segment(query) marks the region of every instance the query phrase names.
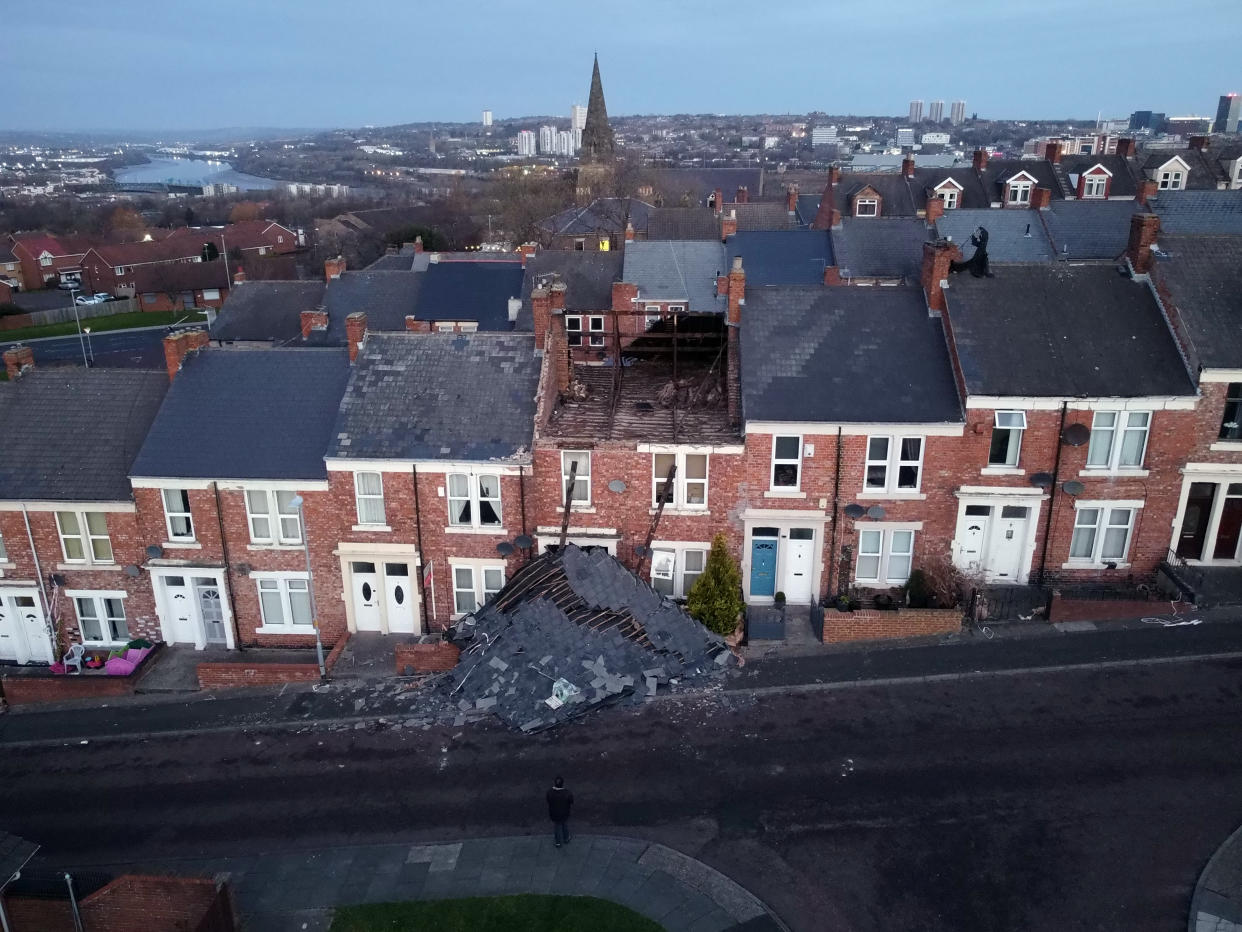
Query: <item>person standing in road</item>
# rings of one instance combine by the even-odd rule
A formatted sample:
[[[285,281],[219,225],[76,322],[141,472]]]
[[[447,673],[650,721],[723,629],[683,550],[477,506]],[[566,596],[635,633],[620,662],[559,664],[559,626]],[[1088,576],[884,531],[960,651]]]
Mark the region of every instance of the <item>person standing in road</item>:
[[[565,788],[563,777],[556,776],[553,787],[547,791],[546,797],[548,806],[549,815],[554,827],[554,841],[557,848],[570,841],[568,822],[573,801],[573,794]]]

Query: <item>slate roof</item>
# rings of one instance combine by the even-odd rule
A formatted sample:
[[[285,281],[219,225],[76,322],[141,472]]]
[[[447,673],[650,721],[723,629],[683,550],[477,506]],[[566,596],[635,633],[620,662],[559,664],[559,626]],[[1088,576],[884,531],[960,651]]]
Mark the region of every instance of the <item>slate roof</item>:
[[[742,232],[731,236],[726,245],[729,268],[735,256],[742,255],[747,287],[775,285],[810,285],[823,284],[824,268],[834,264],[830,236],[827,231],[789,230],[780,231]]]
[[[706,206],[708,199],[717,187],[721,190],[723,200],[727,202],[734,200],[738,186],[745,186],[752,198],[761,197],[762,169],[748,168],[684,168],[649,168],[648,173],[654,180],[656,188],[665,196],[665,203],[674,203],[685,197],[693,204]]]
[[[691,312],[724,312],[724,298],[717,296],[716,277],[727,270],[724,246],[718,242],[672,241],[646,242],[636,241],[628,244],[624,252],[623,281],[638,285],[640,299],[659,300],[686,300]]]
[[[912,217],[924,206],[925,199],[919,186],[899,173],[856,174],[843,174],[833,189],[835,204],[843,218],[852,216],[851,202],[853,197],[867,187],[871,188],[881,197],[880,218],[901,216]]]
[[[0,436],[4,437],[0,463],[0,499],[18,501],[132,501],[129,470],[169,386],[166,372],[119,369],[41,368],[37,366],[13,381],[0,382]]]
[[[1053,248],[1041,220],[1040,210],[1001,210],[989,209],[956,209],[946,211],[936,222],[936,229],[941,237],[949,237],[960,245],[966,260],[973,254],[974,248],[970,242],[971,235],[981,225],[989,234],[987,251],[990,263],[1047,262],[1054,258]]]
[[[1023,171],[1036,178],[1034,187],[1049,189],[1052,202],[1064,197],[1062,186],[1056,170],[1051,162],[1041,159],[1000,159],[990,161],[983,171],[982,180],[985,192],[992,202],[999,202],[1003,199],[1005,181]]]
[[[405,316],[415,313],[424,279],[424,273],[377,270],[347,271],[326,284],[324,303],[329,315],[329,327],[319,340],[323,345],[344,346],[347,342],[345,319],[351,313],[366,312],[368,330],[405,330]]]
[[[36,844],[4,831],[0,831],[0,879],[0,890],[32,859],[40,847]]]
[[[1119,275],[1112,265],[1052,265],[1019,265],[997,268],[993,278],[974,278],[964,272],[953,276],[947,295],[958,354],[969,393],[984,395],[1100,397],[1180,396],[1195,394],[1181,357],[1148,285]]]
[[[210,348],[187,355],[130,472],[135,477],[254,480],[319,479],[325,478],[324,454],[350,370],[346,349],[299,348],[240,350]]]
[[[524,269],[519,261],[503,262],[432,262],[422,276],[423,281],[415,309],[405,313],[412,313],[420,320],[459,320],[476,321],[480,330],[507,331],[514,329],[508,315],[508,300],[522,296]],[[394,327],[374,329],[401,329]]]
[[[1159,240],[1162,255],[1158,256],[1154,272],[1158,280],[1166,286],[1181,315],[1200,366],[1216,368],[1242,368],[1242,236],[1161,234]]]
[[[1220,183],[1227,182],[1227,177],[1218,160],[1220,154],[1210,149],[1202,150],[1188,148],[1175,150],[1165,149],[1148,151],[1143,159],[1142,166],[1146,176],[1157,181],[1159,169],[1175,156],[1180,158],[1190,167],[1185,182],[1185,190],[1216,190]]]
[[[368,334],[349,381],[331,437],[329,457],[410,460],[489,461],[519,457],[531,450],[540,364],[531,334],[467,333],[406,333],[398,334]]]
[[[210,331],[212,339],[224,341],[264,342],[271,341],[282,342],[297,338],[300,334],[300,315],[303,310],[313,310],[324,306],[325,283],[321,281],[271,282],[261,281],[248,281],[231,289]]]
[[[1109,198],[1133,197],[1137,194],[1139,170],[1135,160],[1114,154],[1074,154],[1062,156],[1059,164],[1059,173],[1064,179],[1069,189],[1066,193],[1071,197],[1076,197],[1077,188],[1076,177],[1100,164],[1111,173],[1111,182],[1109,186]]]
[[[619,234],[624,233],[627,217],[637,231],[647,229],[649,212],[655,208],[636,198],[610,198],[597,199],[587,206],[569,208],[542,221],[539,226],[555,235],[584,235],[603,232]]]
[[[741,388],[746,421],[961,423],[962,413],[940,320],[929,317],[921,287],[749,288],[741,326]]]
[[[611,309],[612,303],[611,296],[612,282],[620,281],[624,258],[620,251],[589,251],[545,250],[528,257],[521,295],[523,303],[514,330],[529,331],[532,327],[530,295],[538,282],[550,280],[566,283],[565,308],[570,311],[599,311]]]
[[[1052,202],[1048,210],[1039,212],[1050,234],[1056,257],[1065,259],[1109,260],[1118,258],[1124,251],[1128,243],[1131,218],[1136,213],[1147,212],[1147,208],[1133,201],[1089,200],[1064,200]]]
[[[933,196],[937,186],[950,179],[961,186],[958,202],[958,209],[975,209],[990,208],[993,199],[985,188],[981,175],[971,165],[943,168],[916,168],[914,180],[923,199],[919,206],[925,209],[927,197]]]
[[[1242,190],[1208,191],[1168,191],[1160,192],[1152,202],[1156,213],[1160,216],[1162,233],[1185,234],[1242,234]]]
[[[668,207],[654,209],[649,213],[647,227],[647,240],[720,240],[720,224],[712,209],[705,207]]]
[[[922,260],[922,244],[933,237],[923,220],[912,218],[860,218],[844,217],[840,228],[831,232],[834,251],[841,276],[855,278],[903,278],[911,282],[919,280]]]
[[[816,217],[823,192],[814,194],[799,194],[797,201],[797,219],[800,226],[808,227],[813,223]]]
[[[752,202],[724,205],[724,211],[736,211],[737,221],[738,232],[757,231],[772,231],[787,230],[796,225],[796,217],[791,217],[785,200],[778,202]]]
[[[382,256],[366,267],[368,271],[387,271],[391,270],[404,271],[412,271],[414,262],[414,254],[393,253]]]

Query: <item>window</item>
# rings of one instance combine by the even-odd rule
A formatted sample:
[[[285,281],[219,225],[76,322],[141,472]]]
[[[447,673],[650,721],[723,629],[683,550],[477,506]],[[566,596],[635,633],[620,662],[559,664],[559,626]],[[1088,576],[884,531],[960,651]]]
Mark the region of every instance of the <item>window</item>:
[[[1107,178],[1103,176],[1086,176],[1084,180],[1084,198],[1101,198],[1105,197],[1107,182]]]
[[[668,313],[672,315],[684,313],[685,309],[685,305],[670,304],[668,307]]]
[[[582,237],[574,240],[574,251],[585,251],[585,241]]]
[[[1032,185],[1028,182],[1011,182],[1008,187],[1008,203],[1013,204],[1029,204],[1030,200]]]
[[[645,315],[645,329],[649,330],[655,325],[659,323],[662,319],[661,310],[659,305],[646,305],[644,309]]]
[[[917,491],[920,487],[923,440],[919,437],[909,437],[893,438],[885,436],[871,436],[868,440],[865,469],[864,490],[870,492],[901,491]]]
[[[771,478],[771,489],[798,490],[800,481],[801,436],[775,436],[773,447],[773,458]]]
[[[52,265],[53,259],[50,255],[46,253],[40,256],[40,262],[41,266],[47,267]]]
[[[664,596],[676,598],[685,598],[703,571],[708,550],[697,548],[683,549],[661,548],[658,544],[653,547],[651,559],[651,584],[654,590]]]
[[[1003,466],[1014,467],[1018,466],[1023,432],[1026,427],[1026,414],[1021,411],[995,411],[994,427],[991,440],[988,463],[991,466]]]
[[[1123,562],[1127,554],[1136,509],[1099,506],[1084,507],[1080,504],[1077,509],[1070,549],[1070,561],[1097,564],[1108,562]]]
[[[1087,457],[1087,467],[1114,471],[1120,468],[1142,468],[1151,416],[1150,412],[1132,412],[1098,411],[1094,416]]]
[[[252,543],[259,544],[272,544],[276,543],[293,545],[302,543],[301,521],[297,507],[292,504],[296,492],[259,489],[249,489],[244,491]]]
[[[188,491],[184,489],[163,489],[162,495],[169,541],[194,541],[194,532],[192,518],[188,496]]]
[[[359,525],[386,525],[382,481],[382,475],[378,472],[358,472],[354,473],[357,520]]]
[[[1219,437],[1225,440],[1242,440],[1242,383],[1230,383],[1227,389],[1225,407]]]
[[[937,191],[937,196],[943,201],[943,205],[946,210],[956,209],[958,205],[958,200],[959,192],[955,189],[948,188]]]
[[[3,537],[4,536],[0,535],[0,563],[7,562],[8,558],[7,552],[4,543]]]
[[[75,512],[65,511],[56,513],[62,548],[66,562],[83,563],[114,563],[114,557],[108,534],[105,514],[96,512]]]
[[[504,566],[452,565],[455,614],[461,615],[471,613],[488,602],[504,585]]]
[[[500,478],[495,475],[448,474],[447,480],[450,524],[456,526],[497,526],[501,525]]]
[[[1180,171],[1161,171],[1159,175],[1159,189],[1164,190],[1178,190],[1182,188],[1183,180],[1183,173]]]
[[[278,629],[312,629],[314,621],[311,606],[309,583],[305,575],[283,575],[259,578],[257,582],[263,627]]]
[[[653,504],[658,505],[664,493],[670,468],[676,465],[676,472],[670,497],[667,503],[667,507],[694,509],[706,508],[708,454],[670,453],[655,453],[653,457]]]
[[[860,531],[855,577],[855,583],[900,584],[907,581],[911,571],[914,536],[914,531],[894,529],[868,529]]]
[[[878,207],[879,201],[875,198],[858,198],[855,202],[855,216],[860,217],[874,217],[878,215]]]
[[[575,506],[589,507],[591,503],[591,455],[589,451],[562,451],[562,503],[567,497]],[[571,491],[570,472],[576,466],[575,476]]]
[[[573,315],[564,317],[569,346],[576,347],[582,345],[582,317]]]
[[[202,297],[204,301],[219,300],[220,296],[220,289],[202,289]]]
[[[605,344],[604,329],[604,316],[592,316],[588,318],[589,328],[589,344],[593,347],[603,347]]]
[[[123,644],[129,641],[130,637],[124,609],[123,598],[100,594],[96,596],[82,596],[74,599],[83,642],[99,644]]]

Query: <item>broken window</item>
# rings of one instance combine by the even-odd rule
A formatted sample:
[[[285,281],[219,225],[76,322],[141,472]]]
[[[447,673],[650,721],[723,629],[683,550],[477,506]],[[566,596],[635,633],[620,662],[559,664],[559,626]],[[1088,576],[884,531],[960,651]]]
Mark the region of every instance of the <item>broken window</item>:
[[[565,317],[565,323],[568,339],[568,345],[572,347],[577,347],[582,345],[582,316],[571,315]]]
[[[801,456],[801,436],[796,436],[774,436],[771,488],[775,490],[794,490],[799,489]]]
[[[589,331],[589,345],[593,347],[603,347],[605,344],[605,338],[604,333],[605,327],[604,323],[605,319],[603,316],[590,316],[588,319]]]
[[[658,545],[653,546],[651,561],[651,582],[653,589],[662,595],[677,598],[686,598],[694,584],[703,572],[707,552],[706,545],[692,548],[669,545],[662,546]]]
[[[589,508],[591,501],[591,455],[589,451],[562,451],[562,502],[567,498],[575,505]],[[570,473],[577,466],[571,492]]]
[[[655,453],[653,457],[653,506],[657,506],[664,494],[670,468],[676,464],[676,473],[671,494],[667,503],[667,507],[695,509],[705,508],[707,504],[707,454],[677,453]]]

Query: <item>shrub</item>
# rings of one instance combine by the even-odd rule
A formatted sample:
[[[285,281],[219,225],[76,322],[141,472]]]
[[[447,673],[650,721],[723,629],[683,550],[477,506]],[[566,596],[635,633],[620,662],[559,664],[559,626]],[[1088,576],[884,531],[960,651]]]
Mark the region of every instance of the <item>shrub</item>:
[[[744,607],[740,570],[729,553],[724,533],[718,533],[713,540],[704,570],[689,592],[686,607],[689,614],[710,630],[722,636],[732,634],[736,628],[738,616]]]

